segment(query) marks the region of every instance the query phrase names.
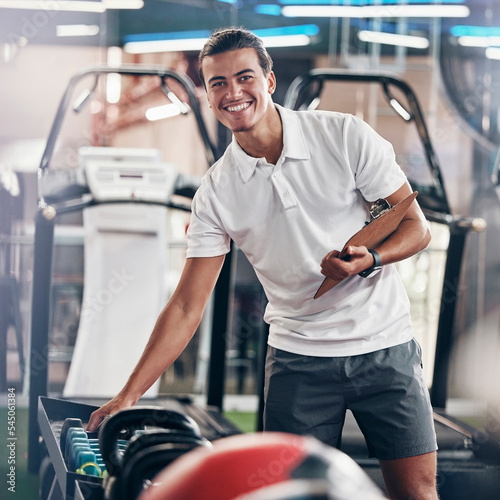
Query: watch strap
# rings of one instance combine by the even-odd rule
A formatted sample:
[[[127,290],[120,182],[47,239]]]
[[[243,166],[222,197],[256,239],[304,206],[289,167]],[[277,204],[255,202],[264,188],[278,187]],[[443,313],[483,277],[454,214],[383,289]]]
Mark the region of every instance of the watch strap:
[[[359,276],[366,278],[373,274],[371,273],[378,272],[381,268],[381,260],[380,256],[376,251],[372,249],[368,249],[368,251],[373,257],[374,260],[373,265],[363,271],[359,272]]]

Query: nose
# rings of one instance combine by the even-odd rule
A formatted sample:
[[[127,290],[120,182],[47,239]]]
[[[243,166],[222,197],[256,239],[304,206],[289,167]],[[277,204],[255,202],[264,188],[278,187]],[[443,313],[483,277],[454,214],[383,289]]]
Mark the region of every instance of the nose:
[[[229,99],[233,99],[237,98],[242,95],[242,90],[241,85],[237,82],[230,82],[228,86],[227,87],[227,98]]]

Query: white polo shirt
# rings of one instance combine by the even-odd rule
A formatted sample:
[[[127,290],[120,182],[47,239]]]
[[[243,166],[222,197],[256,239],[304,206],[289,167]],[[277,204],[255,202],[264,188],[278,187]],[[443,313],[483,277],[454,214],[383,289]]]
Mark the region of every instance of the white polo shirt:
[[[365,123],[352,115],[320,111],[293,111],[276,105],[283,123],[283,151],[276,165],[270,164],[263,158],[250,157],[243,151],[234,138],[222,158],[209,169],[193,201],[193,209],[188,234],[187,258],[216,256],[229,252],[230,238],[243,251],[254,268],[267,296],[268,302],[264,318],[270,325],[269,345],[298,354],[317,356],[344,356],[361,354],[406,342],[412,338],[408,298],[394,266],[388,264],[374,278],[350,277],[316,300],[312,298],[325,277],[320,272],[320,261],[331,249],[341,250],[345,242],[368,221],[368,203],[390,195],[403,185],[407,178],[396,163],[392,146]]]

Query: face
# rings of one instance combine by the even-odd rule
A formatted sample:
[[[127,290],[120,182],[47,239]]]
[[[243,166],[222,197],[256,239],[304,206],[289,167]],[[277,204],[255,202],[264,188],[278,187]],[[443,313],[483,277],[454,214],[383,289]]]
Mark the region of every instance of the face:
[[[264,121],[267,114],[272,108],[271,95],[274,91],[276,83],[274,73],[265,75],[260,65],[256,51],[252,48],[245,48],[205,57],[202,63],[209,104],[219,121],[234,133],[250,131]]]

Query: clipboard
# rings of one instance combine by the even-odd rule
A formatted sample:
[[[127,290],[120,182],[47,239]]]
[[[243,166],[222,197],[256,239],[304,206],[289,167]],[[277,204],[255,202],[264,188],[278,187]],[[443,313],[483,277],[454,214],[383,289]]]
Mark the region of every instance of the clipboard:
[[[414,192],[402,200],[397,204],[380,215],[368,223],[348,240],[339,255],[341,259],[347,257],[347,250],[348,246],[365,246],[369,249],[373,249],[386,239],[396,230],[418,193]],[[316,292],[314,300],[320,297],[340,282],[326,277]]]

